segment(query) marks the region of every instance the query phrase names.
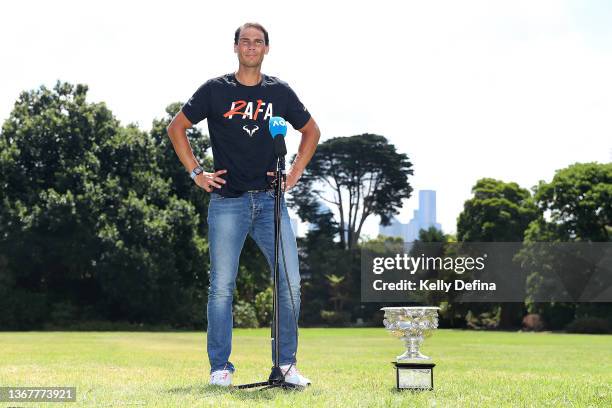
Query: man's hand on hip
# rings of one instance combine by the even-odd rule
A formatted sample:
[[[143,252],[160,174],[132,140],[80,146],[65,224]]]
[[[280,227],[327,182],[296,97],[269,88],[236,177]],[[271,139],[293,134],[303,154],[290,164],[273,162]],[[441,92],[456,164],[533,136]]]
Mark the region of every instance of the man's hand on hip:
[[[220,188],[227,182],[219,176],[223,174],[227,173],[227,170],[220,170],[213,173],[208,173],[204,172],[198,175],[194,179],[195,183],[206,191],[211,192],[216,188]]]
[[[286,182],[282,184],[282,189],[283,191],[287,191],[294,187],[297,183],[301,176],[303,171],[298,170],[293,167],[292,167],[287,171],[286,176]],[[275,176],[275,172],[267,172],[267,175],[270,176],[274,177]]]

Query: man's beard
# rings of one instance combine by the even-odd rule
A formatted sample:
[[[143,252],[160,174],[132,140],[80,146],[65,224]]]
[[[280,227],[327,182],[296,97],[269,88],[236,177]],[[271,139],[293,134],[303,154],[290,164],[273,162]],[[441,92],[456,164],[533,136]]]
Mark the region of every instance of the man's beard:
[[[241,65],[242,65],[249,68],[254,68],[259,67],[262,65],[263,59],[251,60],[245,58],[240,61]]]

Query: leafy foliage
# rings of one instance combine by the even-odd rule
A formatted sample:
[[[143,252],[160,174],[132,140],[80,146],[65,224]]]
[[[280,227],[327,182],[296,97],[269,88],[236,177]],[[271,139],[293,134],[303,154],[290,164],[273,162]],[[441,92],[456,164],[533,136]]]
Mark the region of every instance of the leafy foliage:
[[[609,242],[612,230],[612,163],[603,164],[597,163],[578,163],[557,171],[552,181],[548,183],[541,181],[537,188],[535,196],[540,211],[549,215],[547,219],[542,217],[530,226],[527,239],[535,241],[540,240],[565,242],[576,241]]]
[[[46,306],[33,321],[40,322],[52,316],[60,320],[79,318],[90,319],[100,318],[150,322],[169,322],[192,325],[201,324],[202,307],[206,259],[206,242],[202,236],[200,217],[189,200],[192,191],[174,185],[167,173],[170,165],[165,159],[162,139],[151,136],[132,125],[123,127],[103,103],[86,102],[87,86],[58,82],[53,89],[42,88],[21,94],[0,134],[0,182],[3,192],[0,208],[0,252],[7,260],[6,271],[11,277],[16,301],[21,290],[39,295]]]
[[[538,213],[535,205],[528,190],[521,188],[514,182],[507,183],[502,181],[488,178],[479,179],[472,189],[473,197],[464,203],[464,208],[458,219],[457,230],[457,237],[458,241],[485,242],[519,242],[523,240],[524,232],[531,221],[535,219]]]

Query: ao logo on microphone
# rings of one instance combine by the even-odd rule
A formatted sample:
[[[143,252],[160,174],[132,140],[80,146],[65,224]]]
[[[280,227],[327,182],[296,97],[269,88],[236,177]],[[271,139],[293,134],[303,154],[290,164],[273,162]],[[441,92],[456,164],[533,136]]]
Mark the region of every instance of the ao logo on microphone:
[[[275,117],[270,120],[271,124],[271,126],[286,126],[286,124],[285,120],[279,117]]]
[[[275,116],[270,118],[268,124],[270,136],[275,139],[278,136],[284,137],[287,132],[287,125],[285,119],[279,116]]]

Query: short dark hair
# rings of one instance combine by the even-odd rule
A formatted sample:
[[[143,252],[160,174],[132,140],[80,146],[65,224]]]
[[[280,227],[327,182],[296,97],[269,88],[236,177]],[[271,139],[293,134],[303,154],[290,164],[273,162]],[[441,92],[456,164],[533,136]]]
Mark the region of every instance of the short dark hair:
[[[257,29],[263,32],[264,36],[265,44],[267,47],[269,44],[269,38],[267,30],[260,24],[255,22],[247,22],[236,29],[234,37],[234,45],[237,45],[238,43],[239,38],[241,30],[247,28],[252,27]]]

